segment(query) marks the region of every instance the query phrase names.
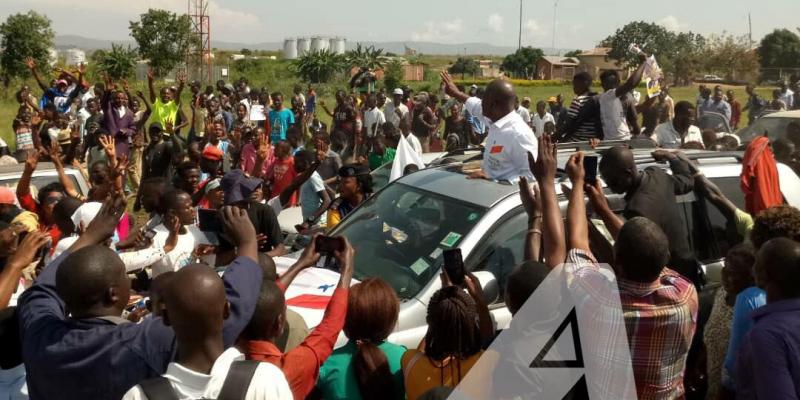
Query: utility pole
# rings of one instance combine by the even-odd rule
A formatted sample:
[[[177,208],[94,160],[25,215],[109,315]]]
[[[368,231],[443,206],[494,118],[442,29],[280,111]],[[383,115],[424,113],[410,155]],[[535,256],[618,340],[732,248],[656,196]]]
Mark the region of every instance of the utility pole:
[[[519,35],[518,46],[518,50],[521,49],[522,28],[523,14],[523,7],[522,0],[520,0],[519,5],[520,3],[519,20]]]
[[[752,30],[752,26],[751,15],[752,14],[748,13],[748,22],[749,30],[748,34],[749,40],[749,48],[752,49],[753,47]]]
[[[557,10],[558,0],[554,1],[553,22],[552,44],[551,45],[552,51],[555,51],[556,41],[556,28],[557,14]]]

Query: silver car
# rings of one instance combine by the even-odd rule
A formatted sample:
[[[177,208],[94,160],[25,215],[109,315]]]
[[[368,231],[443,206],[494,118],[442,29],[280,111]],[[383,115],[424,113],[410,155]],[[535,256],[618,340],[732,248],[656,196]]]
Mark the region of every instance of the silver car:
[[[521,204],[516,184],[466,179],[458,163],[423,170],[392,182],[346,217],[330,234],[346,236],[356,249],[355,278],[380,277],[393,286],[402,302],[396,330],[388,340],[411,347],[416,347],[427,330],[426,311],[430,298],[441,286],[439,275],[442,265],[442,249],[457,247],[461,249],[467,270],[472,271],[480,281],[498,327],[505,327],[512,318],[502,299],[507,276],[515,266],[523,262],[523,250],[528,218]],[[678,197],[691,248],[703,265],[709,281],[718,282],[724,254],[731,245],[724,234],[727,220],[707,201],[691,193]],[[685,153],[700,164],[699,169],[738,206],[743,208],[744,198],[739,186],[742,152],[720,153],[690,150]],[[779,165],[781,185],[787,199],[800,199],[800,180],[787,166]],[[651,166],[668,167],[654,161],[650,155],[651,149],[633,150],[639,169]],[[602,235],[606,231],[600,219],[592,217],[592,222],[604,239],[593,243],[593,248],[611,248],[610,235]],[[562,173],[554,184],[563,213],[566,209],[567,199],[561,192],[560,183],[568,181]],[[609,204],[621,214],[625,205],[622,196],[608,193]],[[315,326],[322,315],[298,312],[307,317],[308,326]],[[558,155],[562,167],[574,149],[566,149]],[[598,251],[597,258],[610,260]]]

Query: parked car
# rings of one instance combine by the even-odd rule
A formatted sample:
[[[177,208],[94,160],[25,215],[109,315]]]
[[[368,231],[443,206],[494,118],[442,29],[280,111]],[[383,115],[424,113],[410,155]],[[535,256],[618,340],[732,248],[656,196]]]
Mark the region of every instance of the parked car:
[[[473,272],[480,281],[492,313],[499,327],[506,326],[512,317],[502,300],[506,279],[512,268],[523,261],[523,250],[528,218],[521,204],[517,185],[483,180],[468,180],[461,171],[461,166],[457,163],[426,169],[403,177],[386,186],[345,218],[330,234],[346,236],[356,249],[355,278],[379,277],[387,281],[396,291],[401,301],[399,320],[390,341],[415,348],[426,331],[426,309],[431,296],[442,286],[438,277],[441,269],[443,248],[461,248],[467,270]],[[711,282],[719,282],[724,255],[731,244],[725,234],[726,220],[711,204],[693,193],[678,197],[692,248]],[[743,207],[744,200],[739,184],[742,152],[723,153],[699,150],[686,150],[688,158],[699,161],[701,171],[713,182],[739,207]],[[335,273],[330,271],[320,274],[316,268],[299,275],[295,282],[298,287],[287,292],[288,304],[306,318],[308,325],[315,327],[322,315],[321,310],[311,310],[293,304],[292,298],[302,292],[316,293],[335,280]],[[787,200],[800,200],[800,179],[787,166],[779,165],[781,187]],[[640,169],[653,166],[667,169],[667,165],[655,162],[650,154],[653,149],[633,149],[635,160]],[[566,213],[567,199],[561,192],[560,183],[569,181],[562,172],[557,177],[555,184],[562,213]],[[621,213],[625,205],[623,196],[607,193],[610,206]],[[612,245],[605,234],[593,240],[592,247],[610,249]],[[563,167],[574,148],[559,150],[559,165]],[[592,224],[600,233],[607,232],[599,218],[592,216]],[[291,264],[293,260],[277,257],[276,262],[281,270]],[[609,255],[598,251],[597,256],[601,261],[610,262]]]
[[[58,173],[53,164],[49,162],[40,162],[33,174],[31,180],[32,192],[35,194],[38,189],[45,186],[50,183],[59,181]],[[6,166],[0,166],[0,186],[6,186],[15,189],[19,180],[24,172],[25,164],[21,164]],[[65,167],[65,173],[73,183],[79,193],[85,196],[88,196],[89,185],[82,173],[78,170],[71,167]]]
[[[793,121],[800,123],[800,110],[795,110],[791,111],[782,111],[770,113],[756,119],[754,123],[735,132],[740,139],[742,143],[748,143],[758,136],[762,136],[766,134],[769,138],[771,142],[785,136],[786,129],[788,124]]]
[[[725,81],[724,79],[716,75],[710,74],[706,75],[704,75],[701,79],[697,79],[696,82],[707,83],[724,83]]]

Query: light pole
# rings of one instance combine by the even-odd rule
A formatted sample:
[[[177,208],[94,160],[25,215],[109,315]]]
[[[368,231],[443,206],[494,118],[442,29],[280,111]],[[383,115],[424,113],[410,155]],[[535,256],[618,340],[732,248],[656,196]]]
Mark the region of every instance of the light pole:
[[[551,46],[553,51],[555,51],[556,41],[556,21],[558,0],[554,1],[553,22],[553,27],[552,42]]]
[[[519,5],[520,5],[519,10],[519,33],[518,46],[518,50],[521,49],[522,26],[523,14],[523,7],[522,0],[520,0]]]

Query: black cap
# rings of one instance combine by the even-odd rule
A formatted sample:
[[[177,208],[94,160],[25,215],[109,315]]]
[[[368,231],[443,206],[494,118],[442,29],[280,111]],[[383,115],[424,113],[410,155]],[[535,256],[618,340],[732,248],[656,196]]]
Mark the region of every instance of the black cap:
[[[159,122],[154,122],[152,123],[151,123],[148,130],[159,129],[157,130],[163,131],[163,127],[161,123]]]
[[[345,178],[350,177],[354,177],[363,175],[367,175],[370,173],[370,169],[364,165],[358,164],[350,164],[344,166],[339,169],[338,173],[339,177]]]

